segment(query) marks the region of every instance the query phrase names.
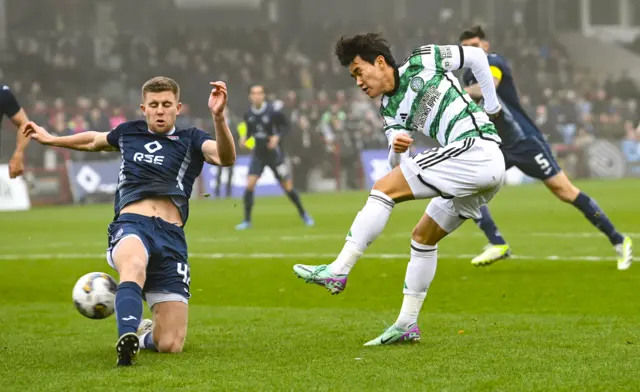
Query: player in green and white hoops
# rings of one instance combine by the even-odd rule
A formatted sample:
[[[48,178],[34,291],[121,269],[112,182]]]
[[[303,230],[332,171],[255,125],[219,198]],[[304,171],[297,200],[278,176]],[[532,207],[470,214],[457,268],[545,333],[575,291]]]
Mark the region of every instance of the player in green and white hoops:
[[[383,95],[381,110],[390,147],[389,158],[393,170],[375,184],[364,207],[357,215],[348,233],[345,245],[335,261],[328,265],[294,265],[294,272],[301,278],[324,287],[336,295],[345,289],[349,272],[368,247],[382,232],[396,203],[412,200],[432,199],[412,233],[410,255],[403,289],[404,299],[398,320],[382,334],[364,345],[381,345],[419,340],[418,315],[436,271],[438,242],[468,219],[480,218],[480,207],[488,202],[502,186],[505,174],[504,159],[499,147],[500,139],[487,114],[498,117],[501,111],[487,57],[481,49],[471,47],[430,45],[418,48],[398,66],[386,40],[375,33],[340,39],[336,46],[336,54],[343,66],[348,67],[359,88],[371,98]],[[451,71],[469,66],[478,81],[484,97],[484,111],[466,94]],[[441,146],[411,157],[408,152],[414,132],[421,132],[438,141]]]

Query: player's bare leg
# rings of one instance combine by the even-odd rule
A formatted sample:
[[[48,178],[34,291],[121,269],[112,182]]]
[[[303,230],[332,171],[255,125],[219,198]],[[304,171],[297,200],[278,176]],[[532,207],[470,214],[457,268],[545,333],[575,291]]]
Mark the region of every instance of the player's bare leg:
[[[181,301],[169,301],[154,304],[152,308],[153,316],[153,322],[150,320],[144,320],[139,333],[141,348],[164,353],[177,353],[182,352],[186,338],[188,318],[188,305]],[[142,328],[144,323],[144,329]]]
[[[400,313],[395,323],[386,330],[379,336],[365,344],[365,346],[373,346],[420,341],[421,334],[418,324],[418,317],[429,288],[435,276],[437,264],[437,243],[450,233],[439,226],[437,222],[425,213],[413,230],[411,243],[410,260],[407,267],[403,289],[404,297]]]
[[[544,181],[548,189],[561,200],[574,206],[581,211],[591,224],[601,231],[609,240],[614,247],[618,257],[617,265],[619,270],[625,270],[630,267],[633,259],[632,252],[632,241],[630,237],[624,236],[616,230],[614,226],[607,216],[598,205],[595,200],[590,197],[574,185],[573,185],[564,172],[560,172],[554,176]]]
[[[285,192],[290,200],[296,207],[300,216],[304,222],[305,225],[309,227],[314,226],[315,223],[311,216],[306,212],[303,206],[298,193],[294,188],[292,178],[280,179],[280,184],[282,188]]]
[[[251,228],[251,216],[254,200],[254,193],[255,189],[259,176],[255,175],[249,175],[247,178],[247,184],[244,196],[244,214],[245,214],[243,222],[242,222],[236,226],[236,230],[243,230]]]
[[[345,289],[349,272],[372,242],[381,234],[387,222],[396,203],[414,199],[411,189],[404,176],[400,167],[398,166],[385,176],[376,182],[363,209],[358,213],[348,233],[344,247],[334,262],[328,265],[313,266],[298,264],[294,266],[295,274],[309,283],[314,283],[324,287],[334,294],[338,294]]]
[[[132,235],[124,238],[119,241],[111,252],[115,267],[119,274],[121,280],[116,293],[115,308],[119,339],[116,345],[118,359],[117,366],[128,366],[134,364],[139,348],[138,337],[136,333],[142,318],[143,307],[142,290],[146,277],[146,269],[148,261],[148,253],[142,241],[136,236]]]

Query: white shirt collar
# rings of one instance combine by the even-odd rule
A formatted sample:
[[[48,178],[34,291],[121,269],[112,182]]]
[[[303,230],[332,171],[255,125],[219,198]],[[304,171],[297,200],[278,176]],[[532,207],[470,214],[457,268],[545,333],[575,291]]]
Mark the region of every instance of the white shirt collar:
[[[252,105],[251,108],[251,112],[256,115],[262,114],[266,109],[267,107],[267,103],[268,102],[264,101],[261,107],[257,109]]]

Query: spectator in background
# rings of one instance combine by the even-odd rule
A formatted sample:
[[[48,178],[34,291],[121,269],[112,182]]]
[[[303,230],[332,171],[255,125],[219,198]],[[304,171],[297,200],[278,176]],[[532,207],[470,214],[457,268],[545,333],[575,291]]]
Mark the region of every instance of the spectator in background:
[[[633,79],[629,75],[628,70],[624,70],[621,75],[619,79],[616,84],[616,88],[615,91],[616,95],[620,97],[625,100],[635,98],[639,96],[640,92],[637,87]]]
[[[615,123],[616,116],[612,116],[606,113],[601,113],[595,125],[595,136],[600,138],[613,141],[620,140],[624,135],[624,130],[620,123]]]
[[[296,122],[292,122],[293,128],[291,133],[286,140],[287,144],[287,149],[290,153],[292,168],[294,187],[302,192],[307,192],[309,189],[309,175],[315,163],[316,151],[320,148],[317,139],[317,135],[312,128],[311,123],[306,115],[302,114],[298,118]]]
[[[30,91],[27,96],[28,103],[34,105],[36,101],[42,100],[44,97],[42,93],[42,91],[41,86],[39,82],[34,81],[31,85]]]
[[[558,121],[556,127],[556,131],[555,135],[551,134],[548,140],[551,143],[560,143],[568,145],[572,144],[576,133],[577,127],[576,123],[569,120],[564,113],[558,115]]]
[[[576,164],[575,167],[576,172],[576,176],[583,178],[589,177],[590,173],[589,166],[587,162],[588,158],[587,155],[586,150],[589,145],[595,141],[595,138],[592,133],[581,127],[577,129],[576,135],[573,142],[573,146],[575,147]]]
[[[121,108],[114,108],[111,116],[109,119],[109,121],[111,129],[112,129],[123,123],[127,121],[126,117],[125,117]]]
[[[76,102],[77,108],[77,113],[82,116],[87,120],[88,120],[90,109],[91,111],[92,104],[91,100],[85,97],[79,97]]]
[[[632,123],[627,122],[625,125],[625,136],[621,144],[621,146],[623,153],[629,162],[636,163],[640,162],[640,123],[635,130]]]
[[[58,117],[60,117],[64,120],[66,119],[67,115],[66,113],[64,100],[60,97],[57,97],[53,102],[53,107],[51,113],[51,117],[49,123],[53,126],[56,122]]]
[[[68,128],[68,124],[65,118],[65,114],[62,112],[56,112],[52,119],[53,134],[56,136],[67,136],[73,134]]]
[[[77,113],[68,123],[68,128],[72,134],[82,133],[90,129],[89,124],[85,117],[82,113]]]
[[[89,129],[96,131],[102,132],[106,132],[111,129],[110,124],[109,118],[98,108],[93,108],[89,114]]]
[[[599,89],[596,93],[595,99],[593,101],[593,112],[597,117],[602,113],[609,113],[609,103],[607,97],[607,92],[603,89]]]
[[[47,32],[46,39],[31,35],[21,35],[8,38],[14,41],[13,61],[10,56],[3,62],[0,74],[17,81],[13,91],[22,89],[30,115],[39,123],[47,123],[53,127],[59,112],[66,124],[62,132],[91,130],[108,131],[114,124],[140,117],[140,113],[126,109],[112,111],[107,100],[94,97],[108,97],[117,106],[128,107],[129,101],[138,98],[139,90],[126,95],[130,86],[152,74],[170,73],[185,81],[183,101],[194,104],[201,91],[199,80],[214,71],[231,85],[249,85],[258,80],[273,86],[270,91],[278,91],[277,98],[285,101],[292,125],[303,130],[298,141],[292,144],[289,151],[295,170],[310,169],[304,158],[331,171],[337,157],[327,153],[327,145],[343,153],[351,148],[387,148],[378,109],[379,104],[369,100],[359,91],[344,93],[346,75],[332,54],[333,43],[339,34],[353,26],[325,23],[321,26],[304,26],[295,36],[283,34],[275,29],[205,27],[198,30],[180,29],[160,46],[152,34],[144,37],[116,31],[98,41],[74,32]],[[561,45],[554,40],[529,35],[522,27],[501,28],[502,39],[496,41],[496,51],[505,53],[513,62],[513,71],[522,88],[522,105],[550,141],[567,145],[582,145],[597,136],[620,142],[622,136],[628,141],[630,133],[626,121],[639,122],[640,116],[636,100],[640,98],[639,92],[628,73],[610,76],[606,83],[588,70],[573,66]],[[405,53],[426,42],[453,40],[450,36],[457,28],[451,18],[435,18],[439,24],[428,27],[378,25],[375,29],[389,32],[391,40],[401,46],[398,51]],[[187,123],[188,117],[205,129],[211,129],[205,108],[185,105],[177,124]],[[340,111],[346,114],[346,133],[333,134],[343,127],[333,119]],[[244,108],[244,96],[230,96],[230,108]],[[420,134],[415,139],[419,149],[429,145]],[[121,94],[105,86],[120,86],[126,94]],[[128,72],[124,74],[118,70],[124,65]],[[75,116],[79,113],[84,116],[85,123]]]
[[[49,121],[48,110],[45,101],[41,100],[37,100],[34,104],[33,108],[30,112],[30,117],[35,123],[40,124],[47,124]]]

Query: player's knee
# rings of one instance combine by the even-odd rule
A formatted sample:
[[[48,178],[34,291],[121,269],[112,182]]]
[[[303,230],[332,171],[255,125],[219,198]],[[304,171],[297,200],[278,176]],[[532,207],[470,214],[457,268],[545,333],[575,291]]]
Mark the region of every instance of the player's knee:
[[[155,343],[158,352],[165,353],[179,353],[183,351],[184,343],[185,339],[184,335],[179,334],[168,334],[164,336],[160,336]]]
[[[251,180],[249,180],[246,187],[247,191],[253,192],[255,189],[257,181]]]
[[[393,200],[396,203],[398,203],[414,199],[413,193],[399,167],[397,167],[380,179],[376,181],[372,189],[383,193]]]
[[[146,278],[146,269],[147,259],[141,258],[135,256],[131,256],[117,263],[119,276],[121,281],[133,281],[137,282],[142,286]]]
[[[373,184],[372,190],[375,190],[383,193],[387,195],[388,195],[392,192],[393,188],[392,186],[393,184],[384,177],[384,178],[380,179]]]
[[[412,240],[420,244],[434,246],[438,244],[440,240],[447,236],[448,232],[443,229],[432,217],[425,213],[418,223],[414,228],[412,232]]]
[[[572,203],[576,199],[580,192],[580,191],[568,178],[562,171],[554,176],[544,181],[545,184],[552,193],[561,200],[568,203]]]
[[[576,199],[580,192],[580,190],[572,184],[568,183],[561,186],[555,187],[552,188],[552,192],[562,201],[568,203],[572,203]]]
[[[287,192],[291,192],[293,189],[293,184],[291,180],[285,180],[281,181],[281,187]]]
[[[415,226],[412,232],[411,236],[412,240],[420,244],[425,245],[435,245],[439,242],[440,238],[431,230],[419,224],[419,225]]]
[[[429,240],[428,236],[425,230],[423,230],[418,226],[417,226],[413,229],[411,237],[413,241],[417,242],[417,243],[425,245]]]

